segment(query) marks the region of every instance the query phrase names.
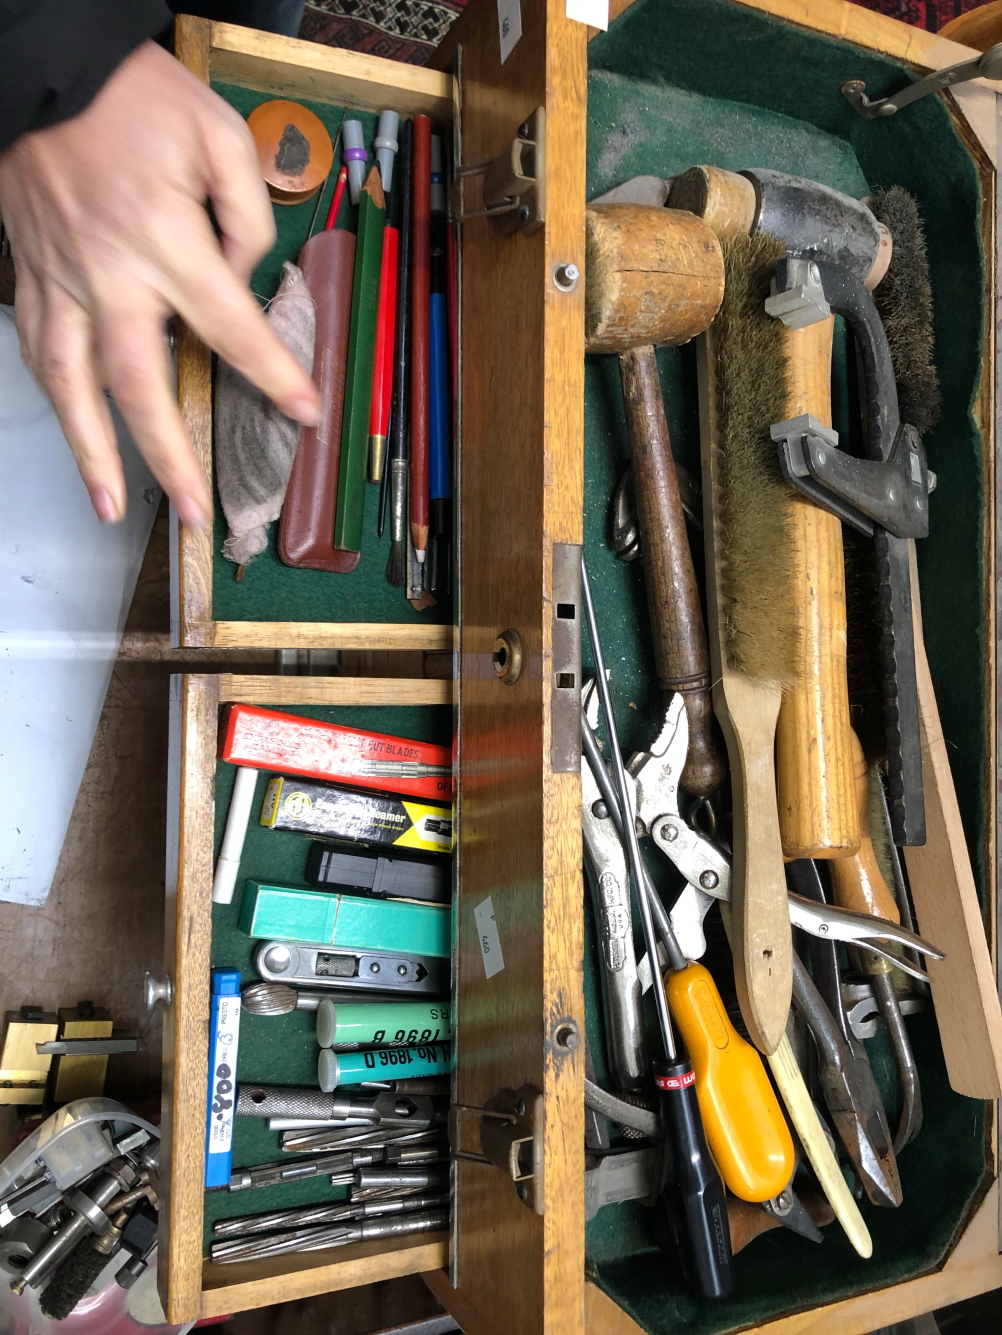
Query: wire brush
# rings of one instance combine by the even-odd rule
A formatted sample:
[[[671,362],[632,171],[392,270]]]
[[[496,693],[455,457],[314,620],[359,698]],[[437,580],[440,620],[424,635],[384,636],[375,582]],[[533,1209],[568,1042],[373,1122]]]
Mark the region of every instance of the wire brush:
[[[775,266],[785,252],[783,243],[765,234],[748,237],[721,238],[725,269],[725,296],[713,326],[719,416],[721,537],[719,556],[722,589],[725,650],[733,668],[759,681],[787,685],[798,678],[800,649],[791,578],[796,565],[788,501],[791,490],[783,478],[770,425],[784,419],[788,395],[783,326],[763,310]]]

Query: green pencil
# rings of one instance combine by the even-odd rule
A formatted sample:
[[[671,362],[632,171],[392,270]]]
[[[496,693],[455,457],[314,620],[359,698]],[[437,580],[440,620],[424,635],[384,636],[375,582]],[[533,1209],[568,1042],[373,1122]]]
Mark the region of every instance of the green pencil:
[[[368,436],[385,212],[385,200],[378,168],[373,166],[360,195],[359,211],[348,347],[338,486],[333,538],[333,546],[352,551],[361,551],[368,448]]]

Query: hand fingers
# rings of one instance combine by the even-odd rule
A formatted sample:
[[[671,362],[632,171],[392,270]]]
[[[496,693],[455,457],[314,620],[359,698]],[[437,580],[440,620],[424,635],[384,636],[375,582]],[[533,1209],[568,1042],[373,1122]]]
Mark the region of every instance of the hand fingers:
[[[104,523],[118,522],[126,511],[127,493],[113,423],[95,370],[93,325],[87,312],[59,287],[49,287],[45,293],[43,318],[38,338],[35,373],[52,404],[99,518]]]
[[[18,265],[15,260],[16,272],[15,303],[15,321],[19,339],[22,360],[41,385],[41,376],[38,370],[39,353],[44,304],[40,287],[33,271],[25,265]]]
[[[172,274],[177,288],[170,297],[179,313],[208,345],[267,395],[288,415],[308,425],[318,421],[319,395],[311,379],[267,323],[252,294],[241,284],[215,245],[192,243],[185,251],[186,268]]]
[[[183,523],[199,526],[208,522],[211,516],[211,501],[204,470],[195,458],[170,386],[161,310],[141,294],[121,294],[117,306],[103,308],[99,315],[100,350],[108,386],[145,460],[174,503],[177,512]]]
[[[234,133],[212,136],[206,146],[209,194],[222,235],[223,255],[242,281],[247,282],[256,264],[273,246],[276,234],[273,214],[266,186],[261,175],[253,140],[244,122],[240,121]]]

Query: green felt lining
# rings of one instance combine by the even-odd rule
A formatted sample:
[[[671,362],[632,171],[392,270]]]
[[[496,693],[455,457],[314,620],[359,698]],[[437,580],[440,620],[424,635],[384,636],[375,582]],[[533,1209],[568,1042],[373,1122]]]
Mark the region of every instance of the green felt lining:
[[[672,175],[700,162],[733,170],[763,165],[804,175],[857,196],[897,183],[915,194],[926,224],[935,306],[936,359],[943,390],[943,420],[924,442],[940,483],[931,500],[931,537],[918,545],[926,640],[966,833],[983,902],[987,902],[983,849],[987,827],[983,536],[983,446],[972,415],[980,374],[984,264],[980,241],[981,193],[976,169],[940,98],[927,99],[886,122],[864,122],[838,91],[848,78],[863,78],[872,97],[885,94],[909,76],[896,63],[721,0],[639,0],[589,45],[587,183],[589,199],[638,174]],[[925,1102],[925,1129],[899,1159],[906,1203],[897,1211],[862,1206],[875,1246],[871,1261],[858,1259],[835,1223],[818,1247],[781,1229],[757,1240],[735,1259],[735,1297],[723,1303],[698,1302],[687,1295],[674,1259],[658,1249],[651,1212],[635,1202],[606,1208],[586,1227],[587,1273],[651,1335],[716,1335],[912,1277],[941,1263],[985,1180],[985,1105],[950,1091],[933,1014],[929,1011],[908,1020]],[[593,356],[586,366],[584,533],[623,744],[629,750],[649,744],[663,706],[656,686],[642,569],[616,561],[607,544],[607,500],[629,457],[616,359]],[[677,458],[699,476],[699,433],[694,350],[691,346],[658,352],[670,432]],[[858,439],[854,365],[843,330],[837,330],[833,375],[834,422],[844,438]],[[594,926],[586,898],[586,1004],[589,1038],[600,1080],[607,1070],[598,1004]],[[894,1115],[897,1097],[887,1048],[874,1040],[870,1055]],[[666,890],[673,882],[662,858],[649,856]],[[701,541],[690,529],[697,572],[704,565]]]
[[[277,553],[278,523],[270,525],[268,547],[248,565],[242,581],[235,581],[236,566],[221,555],[227,525],[216,493],[213,535],[213,572],[212,619],[218,621],[256,621],[353,622],[446,624],[452,620],[451,598],[439,592],[437,605],[418,613],[400,590],[387,584],[384,575],[391,544],[388,522],[382,540],[376,536],[379,486],[366,484],[362,555],[358,567],[348,575],[286,566]],[[298,205],[272,205],[278,234],[275,246],[255,270],[250,286],[263,304],[275,296],[284,260],[295,261],[309,233],[316,197]],[[373,114],[297,98],[323,121],[333,142],[345,115],[361,121],[370,158],[377,117]],[[214,81],[212,87],[244,117],[271,95]],[[346,193],[339,215],[339,225],[355,230],[358,216]],[[323,227],[333,188],[333,178],[326,187],[316,228]]]
[[[245,882],[249,877],[295,887],[306,887],[305,870],[310,838],[294,832],[267,829],[257,823],[269,773],[263,770],[259,776],[234,899],[230,905],[213,905],[211,966],[240,968],[244,984],[258,978],[251,962],[255,942],[237,928]],[[237,1081],[317,1087],[317,1062],[320,1049],[315,1036],[315,1014],[299,1011],[277,1018],[242,1014]],[[452,706],[277,707],[281,712],[444,745],[452,745]],[[205,1249],[212,1239],[212,1226],[216,1219],[347,1198],[347,1188],[332,1188],[326,1177],[269,1188],[205,1194]],[[279,1144],[279,1133],[268,1131],[266,1119],[239,1117],[234,1120],[233,1168],[276,1161],[283,1157]],[[217,760],[215,784],[215,857],[219,852],[237,767]]]

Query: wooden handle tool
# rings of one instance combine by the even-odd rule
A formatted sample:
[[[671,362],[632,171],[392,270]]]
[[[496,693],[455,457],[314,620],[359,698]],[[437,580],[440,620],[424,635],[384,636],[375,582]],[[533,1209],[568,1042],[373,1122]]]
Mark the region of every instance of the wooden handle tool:
[[[837,857],[856,851],[859,842],[853,783],[846,667],[846,620],[841,521],[791,491],[788,504],[794,539],[797,595],[795,607],[801,650],[800,680],[784,693],[776,740],[776,765],[783,853],[787,859]],[[669,196],[669,207],[692,210],[720,237],[750,236],[757,229],[761,208],[755,183],[748,177],[712,166],[696,166],[676,178]],[[811,412],[823,425],[831,425],[830,380],[833,319],[800,329],[783,331],[790,389],[786,419]],[[790,227],[796,231],[797,218],[790,218]]]
[[[840,519],[791,490],[788,504],[794,539],[797,596],[795,604],[801,652],[801,669],[798,680],[784,692],[776,735],[776,763],[780,828],[785,858],[838,858],[857,851],[860,840],[854,778],[846,664],[846,614],[844,558]],[[833,317],[802,329],[784,331],[790,387],[787,418],[809,413],[826,426],[831,426],[830,376]]]
[[[781,698],[780,686],[742,674],[727,660],[721,566],[716,553],[720,544],[720,455],[714,337],[712,328],[701,341],[698,359],[702,448],[709,638],[713,680],[713,704],[724,735],[730,763],[733,815],[732,915],[735,980],[742,1015],[752,1040],[765,1054],[774,1053],[784,1037],[792,993],[792,941],[777,808],[774,743]]]
[[[946,953],[943,961],[929,961],[931,990],[951,1088],[971,1098],[994,1099],[1002,1095],[1002,1014],[983,919],[923,639],[917,568],[913,542],[911,560],[915,653],[923,763],[927,843],[903,850],[919,931]]]
[[[670,442],[653,345],[648,345],[620,354],[620,367],[628,433],[631,447],[638,520],[656,668],[662,690],[683,693],[689,725],[689,750],[680,781],[688,793],[702,797],[713,795],[724,780],[725,768],[713,732],[709,652]]]
[[[894,922],[900,922],[900,912],[875,858],[869,826],[869,780],[868,769],[861,745],[856,734],[851,733],[855,786],[860,830],[860,847],[854,855],[833,860],[830,866],[831,881],[836,903],[843,908]],[[866,954],[868,972],[889,972],[893,967],[889,962],[871,954]]]
[[[704,331],[717,312],[723,292],[723,264],[719,243],[711,230],[692,214],[640,205],[609,204],[587,211],[586,347],[589,352],[618,352],[633,470],[647,596],[659,684],[663,690],[683,693],[689,725],[689,754],[680,780],[687,793],[708,797],[720,787],[726,770],[713,734],[708,647],[665,414],[654,345],[677,345]]]

